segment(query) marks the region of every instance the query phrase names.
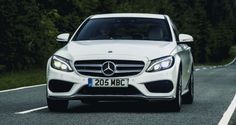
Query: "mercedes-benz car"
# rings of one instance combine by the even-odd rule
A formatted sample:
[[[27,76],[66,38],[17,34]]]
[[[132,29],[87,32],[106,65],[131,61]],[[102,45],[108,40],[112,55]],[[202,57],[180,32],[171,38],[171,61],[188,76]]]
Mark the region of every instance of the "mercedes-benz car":
[[[153,14],[131,13],[115,13],[113,14],[105,14],[93,15],[84,20],[71,37],[69,33],[64,33],[57,36],[57,42],[67,43],[49,58],[47,65],[47,102],[49,110],[54,111],[60,111],[68,109],[69,100],[79,100],[83,103],[89,104],[104,101],[121,100],[143,100],[148,102],[159,101],[168,101],[174,111],[180,111],[182,102],[189,103],[193,103],[194,82],[193,77],[193,58],[191,52],[191,48],[187,43],[193,42],[193,37],[186,34],[179,33],[175,25],[168,15]]]

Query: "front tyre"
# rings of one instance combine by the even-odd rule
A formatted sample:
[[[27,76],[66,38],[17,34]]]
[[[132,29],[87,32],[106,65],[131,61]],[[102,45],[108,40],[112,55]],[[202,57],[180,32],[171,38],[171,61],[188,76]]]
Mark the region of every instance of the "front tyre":
[[[179,112],[181,108],[182,98],[182,74],[181,69],[179,72],[177,84],[176,91],[176,97],[171,103],[171,104],[173,111]]]
[[[68,100],[55,100],[48,98],[47,99],[48,109],[51,111],[58,112],[62,111],[66,111],[68,106],[68,102],[69,104]]]
[[[183,102],[186,104],[192,104],[194,99],[194,76],[193,71],[192,69],[191,75],[189,81],[188,87],[189,91],[183,96]]]

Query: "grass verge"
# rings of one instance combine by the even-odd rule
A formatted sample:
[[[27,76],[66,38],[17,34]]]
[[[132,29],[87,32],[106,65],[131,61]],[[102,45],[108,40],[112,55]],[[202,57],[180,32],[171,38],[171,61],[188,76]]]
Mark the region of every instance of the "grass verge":
[[[12,88],[16,88],[18,87],[34,85],[38,84],[42,84],[46,83],[45,72],[45,70],[43,69],[31,69],[33,70],[29,70],[14,72],[4,73],[0,74],[0,90],[8,89]]]

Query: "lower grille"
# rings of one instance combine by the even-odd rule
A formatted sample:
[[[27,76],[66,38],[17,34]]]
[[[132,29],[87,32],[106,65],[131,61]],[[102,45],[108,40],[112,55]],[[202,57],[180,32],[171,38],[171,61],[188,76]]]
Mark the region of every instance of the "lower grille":
[[[163,80],[159,81],[155,81],[147,83],[145,83],[145,87],[149,90],[148,91],[155,93],[165,93],[169,92],[173,90],[173,85],[171,81],[167,80]]]
[[[53,92],[68,92],[72,87],[74,83],[64,81],[58,80],[50,80],[49,83],[49,90]]]
[[[91,76],[106,77],[116,77],[129,76],[136,75],[142,71],[144,67],[144,62],[142,61],[124,60],[83,60],[79,61],[76,61],[74,64],[77,71],[79,73],[83,75]],[[109,68],[113,68],[113,73],[110,75],[108,75],[104,74],[104,66],[108,66],[104,64],[107,62],[115,66],[113,66]]]
[[[87,85],[83,87],[82,88],[78,93],[79,94],[97,95],[140,95],[141,93],[134,87],[129,85],[127,88],[121,87],[123,88],[104,88],[88,87]]]

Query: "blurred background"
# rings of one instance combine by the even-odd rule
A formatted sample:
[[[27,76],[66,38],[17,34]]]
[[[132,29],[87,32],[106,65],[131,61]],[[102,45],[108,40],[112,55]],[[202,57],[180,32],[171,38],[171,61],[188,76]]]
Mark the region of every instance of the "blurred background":
[[[3,89],[25,85],[45,83],[45,68],[47,60],[56,50],[63,46],[55,41],[55,37],[60,33],[66,32],[73,33],[83,20],[87,17],[94,14],[109,13],[156,13],[169,15],[175,23],[181,33],[191,34],[195,39],[194,44],[191,45],[196,65],[214,65],[225,64],[231,61],[236,55],[236,26],[236,0],[1,0],[0,3],[0,81],[0,89]]]

